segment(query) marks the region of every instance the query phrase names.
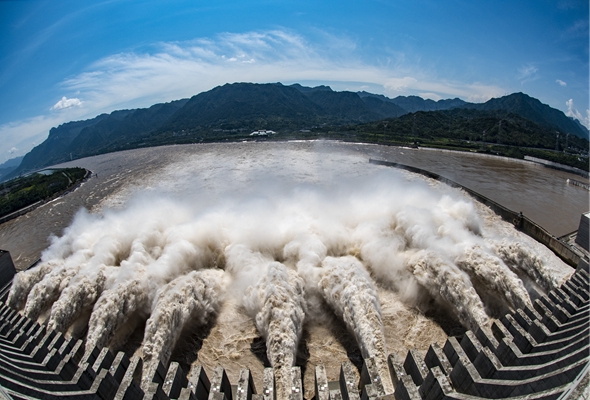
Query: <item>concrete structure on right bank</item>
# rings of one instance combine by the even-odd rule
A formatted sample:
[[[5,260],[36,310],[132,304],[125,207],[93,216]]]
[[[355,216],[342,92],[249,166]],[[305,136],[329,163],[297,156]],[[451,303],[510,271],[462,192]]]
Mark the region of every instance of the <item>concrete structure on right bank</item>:
[[[582,247],[586,252],[590,252],[590,211],[581,215],[579,226],[576,236],[575,243]]]

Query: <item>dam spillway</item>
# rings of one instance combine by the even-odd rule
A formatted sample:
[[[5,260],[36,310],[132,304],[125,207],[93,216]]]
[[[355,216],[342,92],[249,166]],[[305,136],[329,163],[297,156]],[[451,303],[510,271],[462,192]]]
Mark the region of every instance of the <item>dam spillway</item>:
[[[449,338],[442,347],[434,342],[423,355],[412,349],[403,360],[391,353],[387,359],[389,374],[380,374],[373,357],[364,359],[360,380],[349,362],[342,364],[338,381],[329,382],[322,365],[315,366],[315,399],[373,399],[386,398],[385,385],[394,386],[396,399],[422,399],[477,398],[582,398],[588,386],[589,338],[589,264],[581,261],[574,275],[559,287],[536,300],[531,307],[520,308],[493,322],[490,329],[485,327],[465,332],[461,340]],[[269,399],[283,398],[304,399],[300,368],[292,367],[289,376],[289,389],[285,397],[276,397],[274,370],[266,367],[263,382],[254,382],[248,369],[243,369],[237,382],[230,382],[223,368],[218,366],[209,377],[200,364],[193,364],[187,374],[175,361],[166,366],[159,361],[147,377],[142,371],[143,361],[139,356],[127,357],[124,352],[112,353],[106,348],[95,347],[85,353],[83,340],[68,337],[21,315],[6,305],[9,284],[2,291],[0,307],[0,347],[1,351],[0,376],[1,392],[14,398],[165,399]]]
[[[60,237],[56,237],[38,269],[46,270],[30,281],[19,306],[26,314],[61,330],[73,321],[66,335],[85,339],[81,358],[95,354],[96,343],[99,349],[107,342],[112,355],[119,355],[116,343],[123,343],[131,330],[148,332],[149,319],[181,327],[182,321],[192,321],[192,312],[206,303],[220,313],[196,360],[181,361],[176,353],[167,361],[169,351],[163,345],[147,352],[157,356],[146,359],[139,346],[133,352],[124,349],[129,360],[136,356],[135,379],[140,371],[139,388],[145,392],[151,384],[150,374],[167,375],[165,365],[189,373],[201,363],[215,387],[251,381],[260,392],[261,383],[271,374],[253,364],[240,361],[252,371],[246,375],[230,366],[238,348],[230,327],[237,327],[236,334],[245,334],[246,342],[256,343],[251,333],[227,321],[252,325],[263,342],[257,357],[275,359],[275,363],[306,351],[289,344],[299,338],[309,346],[313,358],[317,336],[305,337],[324,319],[349,332],[360,357],[349,355],[355,377],[347,380],[358,389],[359,379],[371,380],[369,371],[376,372],[379,377],[392,375],[391,347],[376,351],[379,335],[384,335],[386,346],[393,346],[395,357],[405,360],[405,350],[397,346],[403,316],[395,308],[402,304],[414,304],[420,312],[416,314],[415,337],[434,328],[420,313],[428,313],[428,307],[475,330],[502,318],[503,312],[534,307],[535,300],[561,285],[568,276],[546,252],[489,213],[488,209],[430,181],[426,184],[366,179],[325,192],[301,185],[284,195],[239,199],[235,213],[208,213],[201,210],[196,216],[176,201],[168,208],[151,198],[149,214],[133,204],[107,212],[82,213]],[[326,383],[318,362],[296,362],[300,369],[291,370],[288,361],[281,366],[282,386],[299,376],[311,380],[290,386],[304,392],[307,399],[314,396],[315,386],[335,390],[334,380],[341,376],[340,363],[337,358],[338,371],[326,363]],[[205,279],[216,283],[209,286],[196,275],[187,289],[203,284],[203,294],[210,287],[215,296],[201,296],[197,303],[173,302],[175,307],[158,307],[159,300],[183,292],[182,278],[176,284],[175,276],[186,277],[190,271],[222,270],[230,284],[242,283],[228,291],[226,279]],[[284,322],[306,320],[302,334],[282,335],[290,330]],[[358,316],[375,314],[373,329],[362,333],[366,324]],[[206,299],[220,299],[219,293],[230,293],[220,308]],[[348,295],[347,286],[338,282],[358,282],[358,289]],[[119,311],[138,317],[117,323]],[[285,310],[275,314],[266,312],[264,304],[278,304],[269,310]],[[214,345],[225,352],[216,364]],[[225,226],[221,234],[201,227]],[[279,352],[269,353],[268,343],[276,343]],[[497,279],[490,279],[485,272],[495,270]],[[393,299],[390,285],[399,284]],[[429,346],[419,345],[422,358]],[[234,315],[227,304],[237,302]],[[222,374],[214,366],[220,363],[224,367]],[[367,209],[378,217],[367,218]],[[445,339],[435,339],[444,348]]]

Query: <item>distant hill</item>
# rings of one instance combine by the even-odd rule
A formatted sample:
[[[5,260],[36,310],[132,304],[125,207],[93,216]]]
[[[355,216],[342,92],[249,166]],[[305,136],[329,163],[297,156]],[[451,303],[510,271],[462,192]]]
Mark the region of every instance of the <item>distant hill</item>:
[[[534,122],[515,113],[510,113],[504,110],[482,110],[462,108],[455,108],[450,110],[422,111],[411,114],[406,114],[398,118],[372,122],[354,126],[355,130],[385,132],[386,135],[408,137],[412,137],[418,140],[427,140],[437,138],[445,138],[494,144],[555,150],[556,140],[555,131],[540,124]],[[584,139],[573,136],[567,139],[567,145],[577,150],[587,149],[588,141]],[[566,138],[562,136],[558,142],[558,151],[563,151],[566,144]]]
[[[13,158],[8,160],[2,164],[0,164],[0,182],[5,180],[4,177],[6,176],[17,168],[20,164],[24,156],[20,156],[20,157]]]
[[[582,138],[589,138],[589,131],[578,121],[568,117],[561,111],[542,103],[538,100],[523,93],[515,93],[499,98],[493,98],[484,103],[469,103],[457,98],[435,101],[415,96],[400,96],[390,99],[382,95],[377,95],[366,92],[358,92],[363,99],[372,98],[378,98],[395,104],[409,113],[421,111],[437,111],[464,108],[486,111],[503,111],[507,113],[516,114],[549,129],[553,129]]]
[[[158,129],[159,133],[170,131],[178,132],[183,129],[205,132],[212,129],[241,129],[245,130],[266,129],[298,129],[309,126],[328,123],[333,124],[370,121],[385,117],[398,116],[395,112],[387,113],[388,109],[382,110],[372,110],[379,107],[382,101],[375,105],[367,105],[358,94],[351,92],[336,92],[327,86],[309,88],[298,85],[285,86],[279,83],[274,84],[233,83],[220,86],[192,97],[180,110]]]
[[[187,99],[153,105],[148,108],[116,111],[87,120],[66,123],[50,130],[48,138],[26,155],[16,169],[5,175],[6,179],[34,170],[69,160],[124,149],[174,143],[191,143],[205,141],[232,140],[238,136],[245,137],[253,130],[268,129],[285,133],[304,131],[324,126],[332,127],[398,118],[410,113],[462,109],[469,109],[473,112],[494,112],[498,119],[516,115],[543,128],[538,134],[545,137],[547,132],[559,131],[580,137],[588,138],[588,131],[578,123],[567,117],[561,111],[554,109],[523,93],[517,93],[480,104],[469,103],[457,98],[437,101],[423,99],[416,96],[401,96],[391,99],[385,96],[362,92],[334,91],[328,86],[307,87],[297,84],[286,86],[279,83],[269,84],[236,83],[220,86]]]
[[[359,92],[359,95],[364,98],[377,98],[394,104],[407,112],[405,113],[411,113],[419,111],[430,111],[445,110],[455,108],[462,108],[469,103],[457,98],[453,99],[447,99],[436,101],[430,99],[426,99],[416,96],[399,96],[392,99],[386,97],[382,95],[377,95],[366,92]]]
[[[157,104],[147,109],[125,110],[115,111],[110,114],[102,114],[92,119],[81,121],[68,122],[50,130],[48,138],[25,155],[18,167],[4,178],[9,179],[24,173],[73,159],[102,153],[126,144],[145,133],[157,128],[163,123],[168,120],[169,116],[183,106],[187,99],[164,104]]]
[[[487,111],[495,111],[500,110],[505,111],[519,115],[549,129],[554,129],[583,138],[589,138],[588,130],[579,123],[568,117],[563,112],[542,103],[537,99],[529,96],[523,93],[515,93],[499,98],[494,98],[484,103],[480,104],[467,103],[463,108],[470,108]]]

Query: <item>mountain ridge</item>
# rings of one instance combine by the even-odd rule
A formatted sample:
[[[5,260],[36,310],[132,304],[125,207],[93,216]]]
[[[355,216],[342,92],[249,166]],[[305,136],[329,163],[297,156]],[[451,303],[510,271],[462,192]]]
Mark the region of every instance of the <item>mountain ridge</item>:
[[[399,96],[392,99],[385,96],[366,92],[334,91],[328,86],[305,87],[299,84],[285,85],[278,83],[265,84],[243,83],[235,83],[219,86],[191,97],[166,103],[159,103],[147,108],[115,111],[82,121],[72,121],[51,129],[46,140],[26,154],[18,167],[4,178],[5,179],[61,162],[117,150],[161,143],[210,141],[225,135],[237,132],[243,134],[251,130],[267,129],[294,132],[316,126],[332,126],[358,124],[390,118],[398,118],[409,113],[458,109],[470,109],[482,111],[495,111],[516,114],[549,129],[555,129],[567,134],[588,138],[588,131],[561,112],[523,93],[516,93],[482,103],[469,103],[460,99],[426,100],[416,96]]]

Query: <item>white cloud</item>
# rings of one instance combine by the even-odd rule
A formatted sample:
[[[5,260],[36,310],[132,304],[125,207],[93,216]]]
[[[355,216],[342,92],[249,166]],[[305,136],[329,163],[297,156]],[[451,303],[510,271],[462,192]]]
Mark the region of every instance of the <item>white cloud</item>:
[[[387,94],[391,96],[396,96],[402,93],[398,92],[414,92],[422,97],[427,96],[432,99],[438,98],[459,97],[471,102],[484,102],[494,97],[502,96],[506,90],[497,87],[478,83],[470,83],[454,82],[442,80],[434,80],[428,77],[420,78],[407,76],[403,78],[392,78],[387,80],[384,85]]]
[[[386,83],[384,84],[385,88],[389,90],[389,91],[402,92],[406,91],[410,88],[414,88],[418,82],[416,78],[406,76],[402,78],[394,78],[388,79]]]
[[[484,101],[507,92],[497,87],[475,83],[449,82],[439,79],[412,66],[403,67],[398,64],[392,67],[369,65],[355,54],[355,44],[349,40],[336,38],[326,34],[319,36],[331,46],[324,46],[324,41],[314,45],[300,35],[284,30],[269,31],[234,34],[224,33],[212,39],[196,39],[191,41],[158,43],[150,53],[121,53],[104,58],[95,63],[85,72],[65,81],[63,85],[65,90],[81,92],[85,99],[85,108],[93,110],[95,114],[121,108],[147,107],[155,103],[188,97],[222,84],[236,82],[296,82],[313,81],[331,85],[338,91],[352,85],[359,87],[364,85],[379,86],[383,94],[414,94],[426,92],[439,97],[458,96],[471,101]]]
[[[83,72],[62,82],[61,89],[67,93],[76,93],[74,98],[63,97],[50,109],[57,112],[0,126],[0,137],[6,138],[7,148],[15,147],[26,153],[33,145],[33,141],[40,143],[47,135],[50,128],[67,121],[90,118],[102,113],[124,108],[148,107],[156,103],[189,97],[219,85],[235,82],[280,82],[326,84],[337,90],[368,88],[373,92],[396,96],[413,94],[436,98],[460,97],[468,101],[481,102],[505,94],[507,89],[475,82],[452,81],[439,78],[436,74],[422,69],[399,57],[395,63],[380,65],[370,65],[359,55],[355,41],[321,32],[314,32],[319,41],[312,43],[302,36],[286,30],[221,34],[213,38],[203,38],[182,42],[165,42],[154,44],[149,52],[134,52],[114,54],[96,61]]]
[[[71,98],[69,99],[64,96],[64,97],[53,106],[52,106],[50,110],[60,110],[75,107],[80,107],[83,103],[82,101],[77,98]]]
[[[12,147],[9,151],[8,149],[8,153],[12,155],[13,154],[17,152],[19,150],[15,147]]]
[[[587,128],[590,129],[590,109],[586,109],[586,117],[585,117],[575,108],[574,104],[573,99],[569,99],[566,103],[568,110],[566,114],[568,116],[577,119],[583,125]]]
[[[557,83],[561,86],[563,87],[567,86],[567,83],[559,79],[557,79],[556,82]]]

